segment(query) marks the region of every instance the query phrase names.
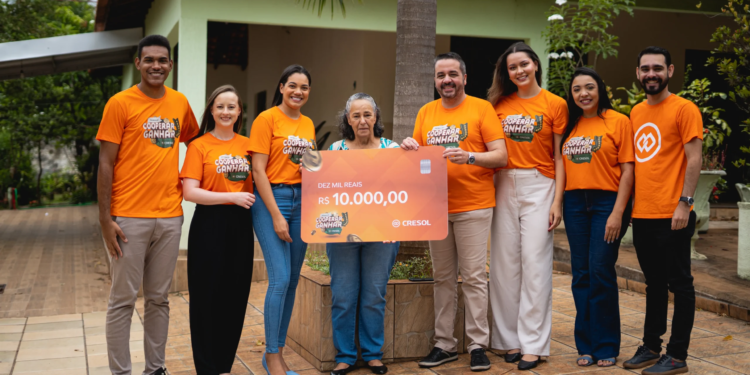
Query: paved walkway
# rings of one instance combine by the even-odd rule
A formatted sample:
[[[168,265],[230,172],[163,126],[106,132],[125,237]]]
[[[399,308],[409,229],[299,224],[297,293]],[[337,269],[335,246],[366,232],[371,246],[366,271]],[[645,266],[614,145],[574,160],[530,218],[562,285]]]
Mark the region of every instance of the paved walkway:
[[[108,374],[103,312],[40,317],[0,319],[0,374],[55,375],[103,375]],[[698,310],[692,337],[689,364],[692,374],[750,374],[750,324],[737,320]],[[581,373],[610,374],[641,373],[620,368],[600,369],[595,366],[583,368],[576,366],[573,332],[575,310],[569,286],[572,278],[568,275],[554,275],[552,349],[552,356],[531,373],[540,375]],[[263,303],[267,282],[253,283],[248,304],[242,338],[232,371],[234,375],[265,374],[260,362],[264,348]],[[195,375],[190,344],[188,317],[189,294],[170,295],[171,315],[169,337],[166,351],[167,367],[171,375]],[[645,302],[644,296],[633,292],[620,292],[623,337],[621,360],[634,352],[642,332]],[[444,375],[469,374],[468,355],[463,354],[458,361],[430,370],[420,369],[414,361],[388,365],[390,374],[437,374]],[[135,375],[144,367],[142,333],[143,300],[139,299],[131,331],[131,353]],[[300,356],[288,349],[286,357],[290,367],[301,375],[321,374]],[[518,373],[514,366],[504,363],[500,357],[489,354],[494,367],[484,374],[511,374]],[[369,374],[367,369],[359,369],[352,374]]]
[[[106,310],[109,291],[109,276],[101,238],[97,227],[98,211],[95,205],[57,208],[42,208],[16,211],[0,210],[0,284],[7,284],[4,294],[0,294],[0,318],[45,316]]]
[[[104,255],[96,228],[96,209],[92,206],[16,211],[0,211],[0,281],[9,285],[0,298],[0,350],[0,374],[59,375],[108,375],[104,322],[109,283],[106,276],[101,274]],[[621,369],[621,362],[634,352],[642,334],[645,306],[645,295],[628,291],[620,292],[620,310],[622,317],[622,354],[617,368],[578,367],[575,363],[576,353],[573,335],[573,322],[576,313],[570,289],[571,276],[557,273],[553,278],[553,303],[552,356],[532,373],[543,375],[580,373],[611,374],[640,373]],[[689,364],[692,374],[750,374],[750,324],[745,322],[703,311],[697,311],[691,344]],[[253,283],[248,303],[242,338],[232,371],[234,375],[265,374],[260,362],[264,346],[263,305],[267,282]],[[166,354],[166,364],[171,375],[195,374],[191,353],[188,317],[189,295],[185,293],[170,294],[171,318]],[[431,370],[419,369],[415,361],[389,364],[390,374],[434,374],[449,375],[470,373],[468,355],[461,355],[460,360]],[[131,332],[131,352],[135,375],[143,368],[143,300],[139,298],[133,318]],[[291,368],[301,375],[321,374],[300,356],[287,348],[286,358]],[[499,356],[489,355],[494,367],[484,374],[519,374],[514,366],[504,363]],[[368,374],[368,370],[360,369],[352,374]]]

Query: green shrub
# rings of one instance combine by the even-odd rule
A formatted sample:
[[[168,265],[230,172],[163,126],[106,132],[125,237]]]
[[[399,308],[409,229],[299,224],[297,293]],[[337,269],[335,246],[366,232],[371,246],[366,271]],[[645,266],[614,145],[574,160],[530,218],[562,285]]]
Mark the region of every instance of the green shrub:
[[[413,278],[432,278],[432,264],[428,251],[425,251],[425,255],[422,257],[413,257],[403,262],[399,262],[397,261],[391,271],[390,278],[392,280],[399,280]]]
[[[72,192],[70,200],[72,204],[78,204],[83,203],[90,202],[94,200],[93,194],[91,192],[86,186],[82,186]]]
[[[392,280],[402,280],[412,278],[432,278],[432,264],[428,251],[425,251],[425,255],[421,257],[413,257],[403,262],[397,261],[392,268],[389,279]],[[320,253],[308,251],[305,257],[305,261],[311,269],[322,272],[326,275],[330,275],[330,267],[329,260],[325,253]]]
[[[305,257],[305,261],[311,269],[322,272],[326,275],[330,275],[330,268],[329,261],[325,253],[319,253],[308,251]]]

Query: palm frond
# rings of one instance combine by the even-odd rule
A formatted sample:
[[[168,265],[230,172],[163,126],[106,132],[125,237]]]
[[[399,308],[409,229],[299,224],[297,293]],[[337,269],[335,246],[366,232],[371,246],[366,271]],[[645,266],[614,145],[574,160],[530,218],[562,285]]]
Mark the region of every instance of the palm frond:
[[[317,12],[317,17],[321,17],[326,7],[328,0],[296,0],[297,5],[301,3],[304,8],[311,9],[313,13]],[[337,2],[340,9],[343,17],[346,17],[346,11],[345,0],[330,0],[331,19],[333,19],[335,14],[335,6]],[[363,4],[363,0],[356,0],[361,4]],[[352,2],[355,0],[351,0]]]

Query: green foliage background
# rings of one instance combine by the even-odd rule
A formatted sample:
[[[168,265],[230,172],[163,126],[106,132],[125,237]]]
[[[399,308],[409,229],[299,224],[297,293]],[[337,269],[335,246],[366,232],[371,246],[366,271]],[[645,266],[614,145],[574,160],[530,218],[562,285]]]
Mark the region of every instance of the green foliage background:
[[[11,186],[19,189],[19,204],[25,204],[32,200],[41,200],[60,188],[60,184],[42,183],[43,170],[32,170],[32,158],[40,161],[42,149],[46,146],[73,147],[78,171],[74,175],[60,177],[69,181],[64,191],[78,200],[95,200],[96,170],[98,166],[98,147],[93,143],[104,106],[107,100],[119,90],[120,77],[109,76],[95,77],[85,71],[78,71],[37,77],[21,78],[0,82],[0,173],[0,191],[4,200],[7,188]],[[50,0],[17,0],[0,3],[0,43],[89,32],[93,32],[94,7],[86,2]]]
[[[742,0],[728,0],[727,4],[722,7],[722,13],[731,18],[734,23],[733,27],[727,26],[719,26],[711,37],[711,41],[719,44],[712,52],[713,56],[708,59],[707,65],[713,65],[732,87],[732,91],[728,93],[730,100],[735,103],[741,111],[750,116],[750,1]],[[750,162],[744,158],[739,158],[731,163],[737,168],[744,168],[743,181],[750,186]],[[742,122],[740,128],[743,133],[750,134],[750,117]],[[750,146],[740,146],[739,148],[743,153],[750,154]]]

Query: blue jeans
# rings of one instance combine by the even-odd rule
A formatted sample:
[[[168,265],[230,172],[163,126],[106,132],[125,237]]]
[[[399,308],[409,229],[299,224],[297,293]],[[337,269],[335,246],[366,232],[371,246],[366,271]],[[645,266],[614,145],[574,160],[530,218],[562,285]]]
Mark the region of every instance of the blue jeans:
[[[264,315],[266,346],[266,353],[279,353],[279,348],[285,346],[285,341],[292,312],[301,269],[304,261],[307,245],[301,239],[300,225],[301,209],[301,188],[300,184],[294,185],[272,184],[272,191],[277,205],[281,213],[287,221],[292,243],[288,243],[280,239],[274,229],[272,217],[260,195],[256,193],[256,200],[251,209],[255,231],[263,253],[269,281],[264,307]]]
[[[573,190],[565,192],[563,210],[565,227],[571,251],[571,263],[573,276],[572,291],[577,311],[574,334],[578,353],[592,355],[595,360],[611,358],[619,355],[621,337],[617,279],[615,268],[621,239],[628,227],[632,207],[629,202],[622,217],[621,232],[614,243],[608,244],[604,239],[607,220],[613,211],[617,196],[617,192],[599,190]]]
[[[354,365],[357,359],[357,347],[355,341],[357,315],[359,318],[359,342],[363,361],[381,360],[383,355],[381,350],[384,342],[384,321],[387,285],[400,243],[388,244],[380,242],[364,242],[362,243],[343,243],[327,244],[326,249],[330,264],[332,299],[333,344],[337,351],[336,362]]]

